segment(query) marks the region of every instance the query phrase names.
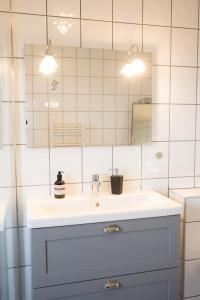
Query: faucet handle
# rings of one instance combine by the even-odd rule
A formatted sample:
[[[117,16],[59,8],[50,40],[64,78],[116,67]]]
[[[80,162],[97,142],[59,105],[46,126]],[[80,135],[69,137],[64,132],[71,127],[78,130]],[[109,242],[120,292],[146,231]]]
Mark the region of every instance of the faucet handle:
[[[100,179],[100,178],[98,174],[94,174],[93,173],[92,178],[93,183],[95,181],[99,181]]]

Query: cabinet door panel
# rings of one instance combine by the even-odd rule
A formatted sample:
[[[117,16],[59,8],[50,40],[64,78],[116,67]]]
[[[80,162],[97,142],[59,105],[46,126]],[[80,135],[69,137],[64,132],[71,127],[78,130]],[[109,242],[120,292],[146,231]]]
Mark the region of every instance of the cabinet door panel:
[[[123,300],[121,299],[132,300],[134,299],[139,300],[178,300],[178,269],[171,269],[169,270],[157,271],[125,276],[122,276],[92,281],[73,284],[69,284],[61,286],[57,286],[46,288],[38,289],[34,290],[34,300],[96,300]],[[105,290],[104,285],[107,281],[111,279],[121,284],[121,287],[115,289]]]
[[[71,226],[43,229],[36,229],[32,231],[33,281],[33,285],[37,288],[41,287],[95,279],[118,275],[129,274],[168,268],[177,267],[179,263],[179,218],[175,216],[170,217],[154,218],[140,220],[118,221],[110,223],[100,223],[75,226]],[[104,228],[114,224],[120,227],[120,231],[112,233],[104,232]]]

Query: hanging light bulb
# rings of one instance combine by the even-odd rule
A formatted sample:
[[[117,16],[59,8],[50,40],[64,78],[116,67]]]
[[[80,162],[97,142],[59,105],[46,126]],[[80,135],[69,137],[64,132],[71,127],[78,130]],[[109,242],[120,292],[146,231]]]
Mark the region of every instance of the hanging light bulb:
[[[47,75],[54,73],[58,67],[58,65],[56,61],[51,52],[51,41],[49,41],[47,46],[47,50],[45,55],[43,59],[40,64],[39,71],[44,74]]]
[[[129,55],[129,59],[127,64],[125,64],[121,70],[121,74],[122,74],[128,77],[135,76],[143,73],[146,69],[145,65],[139,54],[139,50],[138,46],[134,45],[130,48]]]

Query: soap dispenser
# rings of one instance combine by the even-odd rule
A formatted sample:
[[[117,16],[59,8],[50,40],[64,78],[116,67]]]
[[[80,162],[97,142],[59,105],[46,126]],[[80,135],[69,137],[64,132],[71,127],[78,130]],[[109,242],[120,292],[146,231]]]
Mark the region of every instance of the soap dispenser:
[[[112,194],[118,194],[116,195],[122,194],[123,186],[123,176],[121,175],[119,175],[119,171],[118,168],[116,168],[112,170],[116,172],[114,174],[110,176],[111,184],[111,188]]]
[[[54,194],[55,198],[56,198],[60,199],[65,197],[65,183],[62,178],[62,173],[64,172],[58,171],[57,178],[57,179],[54,184]]]

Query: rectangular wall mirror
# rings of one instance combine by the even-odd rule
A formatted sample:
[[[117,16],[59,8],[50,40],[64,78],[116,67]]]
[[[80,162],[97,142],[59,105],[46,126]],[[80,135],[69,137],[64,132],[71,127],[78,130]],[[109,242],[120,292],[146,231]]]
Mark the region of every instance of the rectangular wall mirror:
[[[97,49],[64,47],[52,47],[52,52],[58,65],[56,72],[47,76],[40,73],[39,68],[41,62],[45,54],[46,46],[32,45],[25,45],[25,66],[26,100],[27,143],[28,147],[49,147],[86,146],[125,145],[147,143],[151,142],[152,114],[152,62],[151,53],[142,53],[142,58],[145,64],[146,70],[142,75],[127,77],[121,74],[122,67],[127,63],[128,57],[128,52],[120,51]]]

